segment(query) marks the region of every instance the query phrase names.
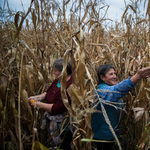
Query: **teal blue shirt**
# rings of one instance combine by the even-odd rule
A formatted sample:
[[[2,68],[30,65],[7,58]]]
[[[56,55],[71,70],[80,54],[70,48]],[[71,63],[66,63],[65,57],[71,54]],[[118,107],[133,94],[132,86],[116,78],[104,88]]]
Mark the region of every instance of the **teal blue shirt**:
[[[132,90],[135,85],[131,82],[130,78],[127,79],[115,85],[111,86],[110,86],[105,83],[99,84],[97,88],[98,90],[103,89],[108,91],[97,91],[100,98],[106,101],[110,101],[119,103],[120,104],[115,104],[115,106],[122,108],[124,107],[121,98],[125,95],[131,90]],[[103,140],[109,141],[110,140],[114,140],[114,137],[112,133],[109,128],[108,124],[106,122],[102,112],[100,113],[93,113],[91,118],[91,122],[92,130],[94,134],[94,137],[98,139]],[[104,106],[109,119],[114,130],[117,136],[119,135],[121,123],[123,111],[119,109],[117,109],[112,106],[105,104],[102,105]],[[101,112],[101,107],[99,103],[97,106],[97,110],[100,110]],[[111,92],[108,92],[109,91]],[[97,100],[97,97],[96,98]]]

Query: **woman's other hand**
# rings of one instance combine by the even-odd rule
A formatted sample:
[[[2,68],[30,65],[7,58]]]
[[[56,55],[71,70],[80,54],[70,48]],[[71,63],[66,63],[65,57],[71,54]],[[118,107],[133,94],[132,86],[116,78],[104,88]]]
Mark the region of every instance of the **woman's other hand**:
[[[35,102],[32,101],[38,101],[38,97],[34,96],[32,96],[28,98],[28,102],[31,104]]]
[[[150,77],[150,67],[142,68],[142,64],[138,69],[136,74],[130,78],[131,82],[134,84],[136,84],[139,80]]]
[[[146,78],[150,77],[150,67],[142,68],[142,65],[138,68],[137,73],[140,79]]]

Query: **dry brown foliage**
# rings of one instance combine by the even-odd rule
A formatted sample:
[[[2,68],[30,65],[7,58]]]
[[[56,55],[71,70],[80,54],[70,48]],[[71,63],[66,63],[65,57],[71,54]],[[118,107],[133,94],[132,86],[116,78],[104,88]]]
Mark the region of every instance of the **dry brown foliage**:
[[[0,118],[0,149],[17,149],[30,149],[36,140],[48,147],[46,132],[41,131],[39,127],[43,113],[43,110],[35,110],[28,104],[28,96],[35,95],[42,93],[47,89],[54,79],[53,72],[51,67],[54,60],[63,56],[65,60],[62,75],[62,84],[61,89],[63,101],[69,112],[70,118],[70,122],[75,126],[75,131],[73,136],[72,149],[82,149],[91,150],[92,146],[91,141],[81,143],[81,139],[92,139],[93,135],[90,122],[91,114],[96,111],[93,107],[94,101],[94,91],[97,85],[96,74],[96,67],[102,64],[109,63],[115,66],[117,71],[118,82],[133,75],[142,63],[144,67],[149,66],[150,45],[149,22],[149,18],[143,18],[134,19],[132,15],[127,13],[130,7],[135,15],[137,12],[136,8],[128,4],[122,16],[122,23],[118,23],[113,27],[107,27],[104,23],[105,17],[108,7],[100,1],[85,1],[81,0],[78,2],[63,1],[63,9],[58,5],[56,1],[37,0],[33,0],[26,14],[16,13],[14,17],[14,22],[5,22],[1,21],[0,33],[1,33],[0,39],[1,43],[0,48]],[[124,118],[120,137],[116,139],[116,147],[125,150],[133,149],[146,150],[150,148],[150,91],[150,79],[148,78],[140,82],[128,95],[123,98],[128,114]],[[71,107],[69,104],[65,92],[66,74],[65,67],[68,59],[70,59],[73,67],[73,84],[69,87],[68,92],[72,100]],[[147,13],[149,17],[150,0],[147,7]],[[65,11],[69,4],[71,4],[70,12]],[[28,14],[32,16],[30,21],[27,18]],[[106,12],[102,15],[100,15],[104,8]]]

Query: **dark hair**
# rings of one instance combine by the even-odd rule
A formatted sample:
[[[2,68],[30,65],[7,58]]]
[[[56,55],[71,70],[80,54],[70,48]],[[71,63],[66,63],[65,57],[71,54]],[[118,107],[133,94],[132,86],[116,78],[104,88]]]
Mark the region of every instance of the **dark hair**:
[[[54,68],[59,71],[61,72],[63,69],[63,60],[65,59],[61,58],[58,58],[60,59],[55,60],[52,66],[52,68]],[[70,63],[68,61],[67,64],[67,74],[70,75],[72,74],[72,67]]]
[[[98,80],[98,84],[102,84],[100,83],[104,82],[100,77],[100,75],[105,76],[106,74],[109,70],[110,69],[114,69],[115,71],[115,67],[111,65],[107,64],[103,65],[98,66],[97,71]]]

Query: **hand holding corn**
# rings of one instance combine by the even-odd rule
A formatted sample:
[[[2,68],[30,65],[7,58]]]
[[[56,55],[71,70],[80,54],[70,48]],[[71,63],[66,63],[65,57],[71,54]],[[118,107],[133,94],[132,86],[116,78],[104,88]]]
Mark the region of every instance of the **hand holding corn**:
[[[33,107],[38,108],[39,108],[39,103],[41,103],[33,99],[30,99],[30,103]]]

